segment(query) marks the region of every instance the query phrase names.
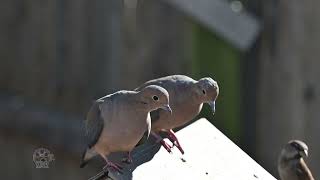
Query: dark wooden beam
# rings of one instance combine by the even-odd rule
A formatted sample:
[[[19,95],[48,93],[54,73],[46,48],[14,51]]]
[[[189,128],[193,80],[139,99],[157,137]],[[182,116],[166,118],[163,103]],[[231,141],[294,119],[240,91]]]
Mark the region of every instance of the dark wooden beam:
[[[79,153],[83,148],[83,137],[82,126],[83,118],[75,115],[68,115],[62,112],[56,111],[49,108],[45,107],[29,102],[25,101],[22,97],[14,96],[0,95],[0,128],[2,132],[12,135],[35,139],[41,143],[50,147],[61,149],[73,153]]]

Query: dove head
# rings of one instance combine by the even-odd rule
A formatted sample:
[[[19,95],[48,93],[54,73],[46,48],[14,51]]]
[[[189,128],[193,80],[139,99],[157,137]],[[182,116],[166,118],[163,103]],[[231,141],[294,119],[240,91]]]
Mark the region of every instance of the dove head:
[[[196,87],[197,93],[199,96],[200,101],[203,103],[208,103],[210,106],[214,114],[215,112],[215,102],[218,96],[219,92],[219,88],[217,82],[213,80],[213,79],[209,77],[206,77],[201,79],[196,83]]]
[[[291,140],[285,145],[281,152],[280,156],[280,160],[292,160],[297,159],[297,160],[303,157],[307,157],[308,155],[308,146],[303,142],[299,140]]]
[[[161,108],[172,113],[172,111],[169,105],[169,94],[166,89],[163,88],[159,86],[153,85],[149,85],[151,86],[147,86],[140,91],[139,94],[141,94],[143,101],[144,104],[148,105],[150,111],[157,110],[155,109]]]

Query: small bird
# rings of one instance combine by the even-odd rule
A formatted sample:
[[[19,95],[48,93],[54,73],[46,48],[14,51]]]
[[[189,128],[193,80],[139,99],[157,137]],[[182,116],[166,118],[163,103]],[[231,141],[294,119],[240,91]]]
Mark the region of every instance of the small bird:
[[[172,111],[169,105],[169,94],[164,88],[153,85],[143,87],[140,91],[127,91],[125,90],[119,91],[101,98],[95,101],[89,111],[85,122],[87,146],[87,149],[83,152],[82,161],[80,167],[84,167],[87,162],[96,155],[100,155],[106,162],[104,169],[110,168],[119,172],[121,172],[122,167],[119,165],[108,160],[107,156],[112,152],[128,152],[127,162],[131,163],[132,159],[130,153],[131,149],[132,150],[142,137],[145,131],[150,135],[151,125],[150,111],[151,111],[161,108],[167,111],[172,112]]]
[[[308,149],[307,145],[303,142],[298,140],[291,140],[285,145],[280,154],[278,161],[278,170],[281,180],[314,180],[313,176],[312,175],[303,158],[308,156]]]
[[[184,151],[179,142],[172,129],[183,126],[197,116],[201,110],[204,103],[208,103],[211,107],[214,114],[215,110],[215,102],[217,98],[219,93],[219,89],[218,85],[216,81],[209,77],[203,78],[197,81],[187,76],[183,75],[172,75],[148,81],[136,89],[137,90],[143,89],[145,87],[151,85],[156,85],[160,86],[164,88],[169,92],[170,100],[170,106],[173,112],[172,115],[169,113],[160,109],[151,112],[152,126],[152,130],[151,134],[155,137],[168,152],[171,152],[171,148],[175,146],[179,149],[182,154],[184,154]],[[164,132],[168,138],[173,144],[173,146],[171,146],[164,141],[159,134],[160,132]]]

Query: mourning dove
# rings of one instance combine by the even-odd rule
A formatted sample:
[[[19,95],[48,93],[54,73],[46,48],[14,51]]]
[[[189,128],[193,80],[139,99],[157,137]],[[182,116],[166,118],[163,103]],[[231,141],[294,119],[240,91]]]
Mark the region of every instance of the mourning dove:
[[[169,105],[169,94],[164,88],[153,85],[145,87],[138,91],[127,91],[123,90],[103,97],[95,101],[92,106],[87,115],[87,118],[85,122],[87,142],[87,148],[83,154],[81,166],[82,168],[93,156],[100,155],[106,162],[105,168],[110,168],[119,172],[122,167],[108,160],[107,156],[112,152],[128,152],[128,160],[131,161],[130,151],[132,150],[142,137],[146,130],[149,135],[151,128],[151,123],[150,112],[159,108],[161,108],[167,111],[171,112],[171,109]]]
[[[208,103],[211,107],[214,114],[215,110],[215,102],[217,97],[219,93],[219,88],[217,82],[210,78],[209,77],[203,78],[197,81],[187,76],[183,75],[173,75],[171,76],[164,77],[157,79],[151,80],[145,83],[141,86],[136,89],[137,90],[143,89],[145,87],[151,85],[156,85],[160,86],[164,88],[169,92],[170,100],[170,106],[173,112],[172,115],[160,109],[155,111],[151,112],[152,126],[152,130],[151,134],[156,137],[158,141],[162,144],[167,151],[170,152],[172,147],[168,144],[159,136],[159,132],[162,131],[166,133],[170,141],[179,149],[182,154],[184,154],[184,151],[181,146],[179,142],[172,129],[183,126],[197,116],[202,109],[203,103]]]
[[[303,142],[298,140],[291,140],[285,145],[280,154],[278,162],[278,170],[281,180],[314,180],[313,176],[312,175],[303,158],[308,156],[308,149],[307,145]]]

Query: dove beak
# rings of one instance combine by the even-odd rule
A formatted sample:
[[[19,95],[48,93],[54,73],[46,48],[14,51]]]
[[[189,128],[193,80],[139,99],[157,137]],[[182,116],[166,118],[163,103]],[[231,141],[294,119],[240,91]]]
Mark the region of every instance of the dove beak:
[[[308,157],[308,150],[305,149],[305,150],[299,152],[299,154],[303,157]]]
[[[168,105],[166,105],[161,108],[164,109],[166,111],[170,112],[170,114],[172,114],[172,110],[170,106]]]
[[[208,104],[210,105],[213,115],[214,115],[216,110],[215,103],[216,105],[215,101],[214,99],[214,101],[210,101]]]

